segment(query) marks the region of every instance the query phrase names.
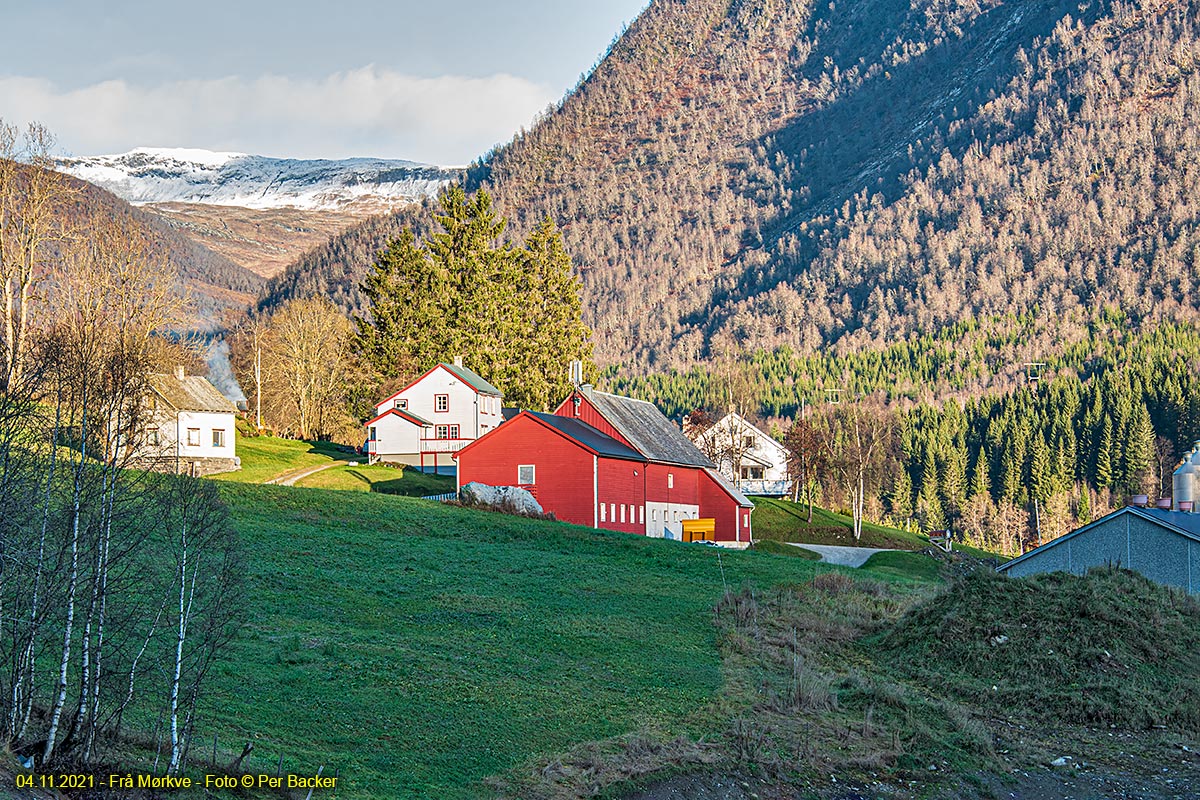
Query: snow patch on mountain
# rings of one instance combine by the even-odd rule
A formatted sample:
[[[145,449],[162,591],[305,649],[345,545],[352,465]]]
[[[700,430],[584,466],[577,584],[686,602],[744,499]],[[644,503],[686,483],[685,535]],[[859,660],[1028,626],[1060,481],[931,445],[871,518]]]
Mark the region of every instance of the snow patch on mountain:
[[[327,211],[386,211],[436,193],[443,185],[456,178],[460,170],[401,160],[358,158],[339,160],[295,160],[195,149],[139,148],[125,154],[59,159],[59,169],[99,186],[136,205],[164,203],[193,203],[261,209],[292,208]]]

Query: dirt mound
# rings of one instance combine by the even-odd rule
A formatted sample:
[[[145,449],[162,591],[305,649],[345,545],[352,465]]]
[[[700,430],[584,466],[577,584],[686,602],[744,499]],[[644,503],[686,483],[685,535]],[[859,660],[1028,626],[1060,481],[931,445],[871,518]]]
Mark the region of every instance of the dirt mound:
[[[873,643],[878,659],[917,683],[997,715],[1067,723],[1100,724],[1139,728],[1163,725],[1193,734],[1200,727],[1200,602],[1124,569],[1099,569],[1083,577],[1058,573],[1015,579],[982,569],[956,580],[941,593],[915,607]]]

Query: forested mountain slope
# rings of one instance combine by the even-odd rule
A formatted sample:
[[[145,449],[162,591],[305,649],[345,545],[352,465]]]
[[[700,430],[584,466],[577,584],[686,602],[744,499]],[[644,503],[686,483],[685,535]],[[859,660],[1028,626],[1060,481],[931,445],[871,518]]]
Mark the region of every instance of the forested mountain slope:
[[[66,192],[57,212],[68,222],[80,223],[91,218],[130,218],[146,230],[158,255],[165,259],[177,277],[177,290],[186,303],[186,325],[197,330],[207,330],[220,325],[222,315],[233,309],[239,310],[250,304],[264,282],[261,277],[186,237],[157,215],[138,209],[105,190],[75,178],[66,178],[73,191]]]
[[[521,231],[547,212],[558,222],[581,275],[598,361],[652,370],[686,365],[715,351],[791,346],[801,353],[871,349],[982,316],[999,329],[1018,316],[1045,320],[1024,343],[1041,355],[1060,347],[1107,305],[1121,307],[1135,327],[1148,319],[1195,319],[1200,202],[1200,82],[1193,2],[1040,2],[1036,0],[845,0],[833,4],[776,0],[660,0],[651,4],[582,83],[536,125],[468,170],[468,188],[486,187]],[[356,285],[385,240],[405,225],[427,226],[428,208],[371,221],[312,252],[267,286],[264,305],[294,294],[328,293],[350,307],[362,305]]]

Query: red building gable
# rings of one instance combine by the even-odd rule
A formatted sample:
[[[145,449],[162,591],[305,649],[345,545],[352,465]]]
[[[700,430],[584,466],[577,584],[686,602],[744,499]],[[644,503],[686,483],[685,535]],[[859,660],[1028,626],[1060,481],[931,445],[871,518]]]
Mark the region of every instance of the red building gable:
[[[658,537],[681,538],[683,520],[709,518],[715,521],[714,540],[734,546],[748,546],[751,540],[750,513],[754,505],[716,471],[715,467],[653,404],[598,392],[586,386],[578,388],[551,414],[523,412],[457,453],[459,487],[473,481],[494,485],[520,485],[532,491],[547,512],[566,522]]]

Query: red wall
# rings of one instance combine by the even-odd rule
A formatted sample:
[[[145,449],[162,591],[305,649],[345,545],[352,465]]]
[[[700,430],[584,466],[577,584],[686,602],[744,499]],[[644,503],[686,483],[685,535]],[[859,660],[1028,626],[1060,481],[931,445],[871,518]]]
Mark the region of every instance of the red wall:
[[[711,517],[715,519],[714,540],[719,541],[737,541],[739,537],[739,516],[742,512],[740,505],[714,480],[707,473],[701,472],[699,476],[702,517]],[[749,540],[748,534],[742,530],[741,539]],[[748,507],[744,512],[749,512]]]
[[[646,465],[641,462],[604,458],[599,461],[598,477],[599,499],[606,504],[606,520],[599,523],[599,527],[610,530],[645,534],[644,516]],[[625,523],[621,523],[621,505],[625,506]],[[614,518],[614,504],[616,513]]]
[[[648,465],[647,478],[646,499],[652,502],[673,503],[693,505],[702,505],[697,477],[701,472],[699,468],[674,465],[654,464]],[[673,486],[668,489],[668,475],[673,475]]]
[[[545,511],[554,513],[559,520],[589,526],[594,524],[593,507],[593,456],[591,452],[528,416],[517,416],[486,435],[458,454],[459,487],[473,481],[495,486],[516,486],[518,465],[534,464],[535,468],[535,483],[531,490]]]

